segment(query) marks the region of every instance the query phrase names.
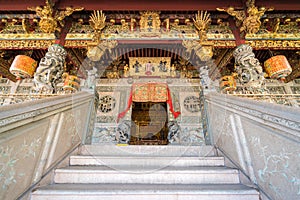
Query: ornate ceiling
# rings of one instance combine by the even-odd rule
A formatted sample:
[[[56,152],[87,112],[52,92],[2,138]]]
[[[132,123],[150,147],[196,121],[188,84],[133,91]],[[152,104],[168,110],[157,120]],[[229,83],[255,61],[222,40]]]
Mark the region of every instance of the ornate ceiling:
[[[170,56],[173,62],[180,62],[185,55],[186,50],[181,43],[186,39],[199,39],[199,33],[192,22],[199,10],[207,10],[210,16],[211,21],[206,30],[208,41],[214,44],[214,60],[215,66],[211,68],[211,74],[225,75],[233,70],[234,62],[231,51],[239,44],[248,42],[255,50],[255,54],[262,63],[272,55],[282,54],[286,55],[294,69],[299,68],[300,32],[300,4],[295,1],[285,0],[286,1],[273,0],[268,2],[260,0],[255,1],[255,5],[260,11],[265,9],[260,19],[261,24],[258,31],[254,33],[247,33],[242,31],[243,22],[239,22],[237,14],[246,13],[244,22],[250,14],[245,1],[223,0],[209,1],[193,0],[179,1],[142,1],[133,0],[128,2],[119,0],[109,1],[90,0],[86,1],[66,0],[58,0],[50,2],[52,18],[56,20],[54,27],[43,28],[41,22],[44,16],[41,10],[46,6],[46,0],[33,0],[29,1],[17,0],[12,0],[1,3],[0,12],[0,73],[12,80],[16,79],[8,70],[14,57],[19,54],[26,54],[38,61],[44,56],[49,45],[56,43],[64,45],[68,50],[67,69],[77,70],[79,76],[84,77],[86,68],[90,70],[91,66],[87,60],[87,50],[91,43],[95,42],[95,28],[91,24],[89,20],[95,10],[102,10],[105,17],[105,28],[99,32],[101,39],[117,40],[119,45],[110,52],[106,51],[101,59],[93,65],[99,68],[104,67],[110,70],[115,59],[121,61],[118,69],[122,70],[129,57],[143,57]],[[158,35],[142,35],[139,31],[143,10],[156,10],[159,16],[160,23]],[[194,54],[189,59],[190,70],[196,70],[199,62]],[[234,14],[229,10],[234,7]],[[296,71],[293,76],[299,76]]]

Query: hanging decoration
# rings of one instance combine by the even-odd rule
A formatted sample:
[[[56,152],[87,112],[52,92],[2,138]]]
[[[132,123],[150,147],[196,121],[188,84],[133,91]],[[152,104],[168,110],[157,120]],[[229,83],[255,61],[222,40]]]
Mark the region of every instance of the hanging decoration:
[[[11,73],[17,77],[17,79],[22,79],[34,77],[33,76],[37,66],[37,62],[33,59],[25,55],[17,55],[11,65],[10,69],[9,69]]]
[[[279,79],[284,80],[286,76],[288,76],[292,71],[292,69],[287,59],[284,55],[277,55],[270,58],[264,62],[264,67],[266,72],[271,79]]]
[[[118,121],[119,119],[124,117],[129,110],[133,101],[136,102],[165,102],[169,105],[169,109],[173,115],[175,119],[180,115],[180,112],[175,112],[173,107],[171,93],[166,83],[146,83],[144,84],[134,84],[132,87],[129,98],[128,102],[127,107],[123,112],[119,113],[118,117]]]

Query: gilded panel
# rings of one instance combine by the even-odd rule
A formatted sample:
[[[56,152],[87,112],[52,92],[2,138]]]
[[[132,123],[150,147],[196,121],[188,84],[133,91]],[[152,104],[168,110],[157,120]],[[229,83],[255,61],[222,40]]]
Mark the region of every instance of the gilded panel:
[[[130,57],[129,60],[129,75],[132,76],[170,76],[171,68],[171,57]]]

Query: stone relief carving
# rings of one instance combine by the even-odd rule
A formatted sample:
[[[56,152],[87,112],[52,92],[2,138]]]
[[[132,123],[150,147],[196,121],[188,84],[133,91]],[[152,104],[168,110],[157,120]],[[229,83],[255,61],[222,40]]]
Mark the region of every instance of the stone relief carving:
[[[295,121],[293,121],[283,118],[276,117],[272,115],[267,114],[259,111],[246,108],[239,105],[235,105],[231,103],[225,103],[221,105],[220,105],[219,101],[218,104],[211,102],[212,104],[217,106],[221,106],[225,108],[232,108],[236,110],[241,111],[250,115],[252,115],[258,118],[259,119],[263,119],[267,121],[264,123],[270,122],[278,124],[281,126],[285,126],[286,127],[294,130],[299,132],[300,130],[300,123]]]
[[[116,117],[114,116],[97,116],[96,122],[99,123],[111,123],[116,121]]]
[[[289,128],[293,129],[297,131],[300,131],[300,123],[298,122],[291,121],[283,118],[281,118],[266,114],[265,113],[253,110],[238,106],[239,105],[226,104],[227,107],[242,111],[254,116],[258,117],[258,118],[266,120],[271,122],[276,123],[280,125],[285,126]]]
[[[171,144],[174,143],[179,143],[180,141],[181,128],[180,127],[178,123],[176,122],[178,121],[169,121],[168,124],[168,130],[169,128],[168,136],[168,140]]]
[[[0,192],[1,190],[5,190],[12,184],[17,184],[17,179],[23,176],[25,176],[25,174],[20,172],[17,172],[16,166],[19,161],[23,158],[31,157],[35,157],[38,152],[37,152],[41,145],[42,141],[41,137],[38,137],[29,142],[24,138],[24,141],[20,148],[14,149],[14,147],[8,146],[4,147],[4,146],[0,147],[0,182],[2,186],[1,188],[0,186]]]
[[[67,54],[66,50],[61,46],[57,44],[54,44],[48,48],[48,51],[45,56],[40,61],[39,66],[38,66],[34,75],[34,81],[36,88],[37,92],[42,92],[46,91],[46,93],[55,93],[57,89],[56,87],[59,82],[62,82],[62,75],[64,71],[65,57],[66,59]]]
[[[75,111],[73,110],[68,112],[64,114],[65,121],[63,126],[64,126],[68,136],[70,136],[70,143],[65,144],[71,146],[77,142],[79,142],[81,138],[80,137],[79,133],[80,133],[82,129],[81,128],[82,124],[81,121],[82,121],[80,117],[75,117],[78,116],[82,116],[81,112],[79,109]]]
[[[92,70],[87,70],[87,74],[88,76],[86,82],[86,87],[90,89],[95,89],[96,83],[96,78],[97,70],[94,66]]]
[[[109,95],[108,95],[101,97],[99,100],[99,105],[98,110],[103,113],[107,113],[112,111],[115,108],[116,104],[116,99],[113,97]]]
[[[93,135],[92,142],[93,143],[116,143],[116,127],[96,127]]]
[[[212,81],[209,76],[209,70],[208,66],[204,66],[200,67],[200,74],[199,72],[201,84],[204,89],[208,89],[212,87]]]
[[[203,132],[201,128],[193,127],[186,127],[181,129],[180,143],[183,144],[188,145],[195,144],[199,145],[200,144],[205,144],[205,140]]]
[[[184,108],[188,111],[193,113],[201,111],[200,110],[200,99],[198,97],[194,96],[189,96],[185,98],[183,104],[184,104]]]
[[[257,170],[259,180],[268,185],[271,190],[274,191],[275,195],[281,199],[285,199],[287,197],[284,194],[285,191],[280,190],[279,184],[288,184],[292,192],[292,188],[296,189],[297,194],[289,194],[296,197],[300,194],[300,178],[299,174],[292,174],[290,167],[290,160],[293,155],[300,155],[300,151],[292,152],[287,152],[284,147],[279,153],[274,153],[269,145],[263,145],[259,137],[252,136],[250,140],[251,144],[255,147],[254,150],[256,150],[258,155],[262,158],[263,162],[263,168]],[[276,178],[277,182],[271,178],[276,176],[283,178],[280,180],[285,180],[286,183],[278,182],[278,178]]]
[[[130,140],[130,133],[131,125],[131,121],[127,120],[125,120],[121,122],[118,126],[116,132],[116,139],[118,143],[124,144],[128,144]]]

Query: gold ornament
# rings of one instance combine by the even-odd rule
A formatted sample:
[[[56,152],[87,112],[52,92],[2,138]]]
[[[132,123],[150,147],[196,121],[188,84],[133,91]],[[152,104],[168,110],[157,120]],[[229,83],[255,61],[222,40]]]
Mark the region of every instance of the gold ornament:
[[[94,35],[93,39],[98,43],[100,41],[101,37],[101,32],[104,28],[106,26],[105,19],[106,21],[106,17],[103,12],[102,14],[102,9],[101,11],[97,10],[99,11],[94,11],[94,12],[90,17],[90,21],[89,19],[90,24],[94,30]]]
[[[266,11],[272,11],[273,9],[274,8],[269,8],[267,9],[264,7],[259,8],[255,7],[255,0],[249,0],[246,2],[247,8],[246,12],[243,10],[237,11],[232,7],[226,8],[228,9],[217,8],[218,11],[224,11],[226,12],[237,19],[237,21],[236,25],[239,26],[241,25],[240,30],[242,32],[244,31],[249,34],[255,34],[259,31],[261,24],[260,18],[263,16]],[[246,14],[247,11],[247,16]]]
[[[66,16],[70,16],[74,11],[80,11],[84,9],[83,7],[78,8],[74,8],[68,7],[63,11],[58,11],[53,9],[55,3],[54,3],[50,0],[46,0],[46,5],[42,7],[41,6],[33,7],[29,7],[28,10],[33,11],[35,11],[37,16],[40,17],[39,26],[42,32],[47,33],[53,33],[56,31],[60,31],[60,27],[58,27],[58,22],[62,28],[64,26],[63,21],[63,20]]]
[[[141,32],[146,33],[155,33],[160,31],[160,27],[161,23],[159,13],[160,15],[160,12],[152,11],[144,11],[146,12],[141,12],[140,27]]]
[[[210,14],[205,11],[206,12],[201,11],[201,14],[199,10],[197,16],[196,14],[196,19],[194,18],[193,17],[194,25],[198,31],[199,36],[200,40],[200,43],[207,41],[207,34],[206,32],[209,24],[211,23]]]

